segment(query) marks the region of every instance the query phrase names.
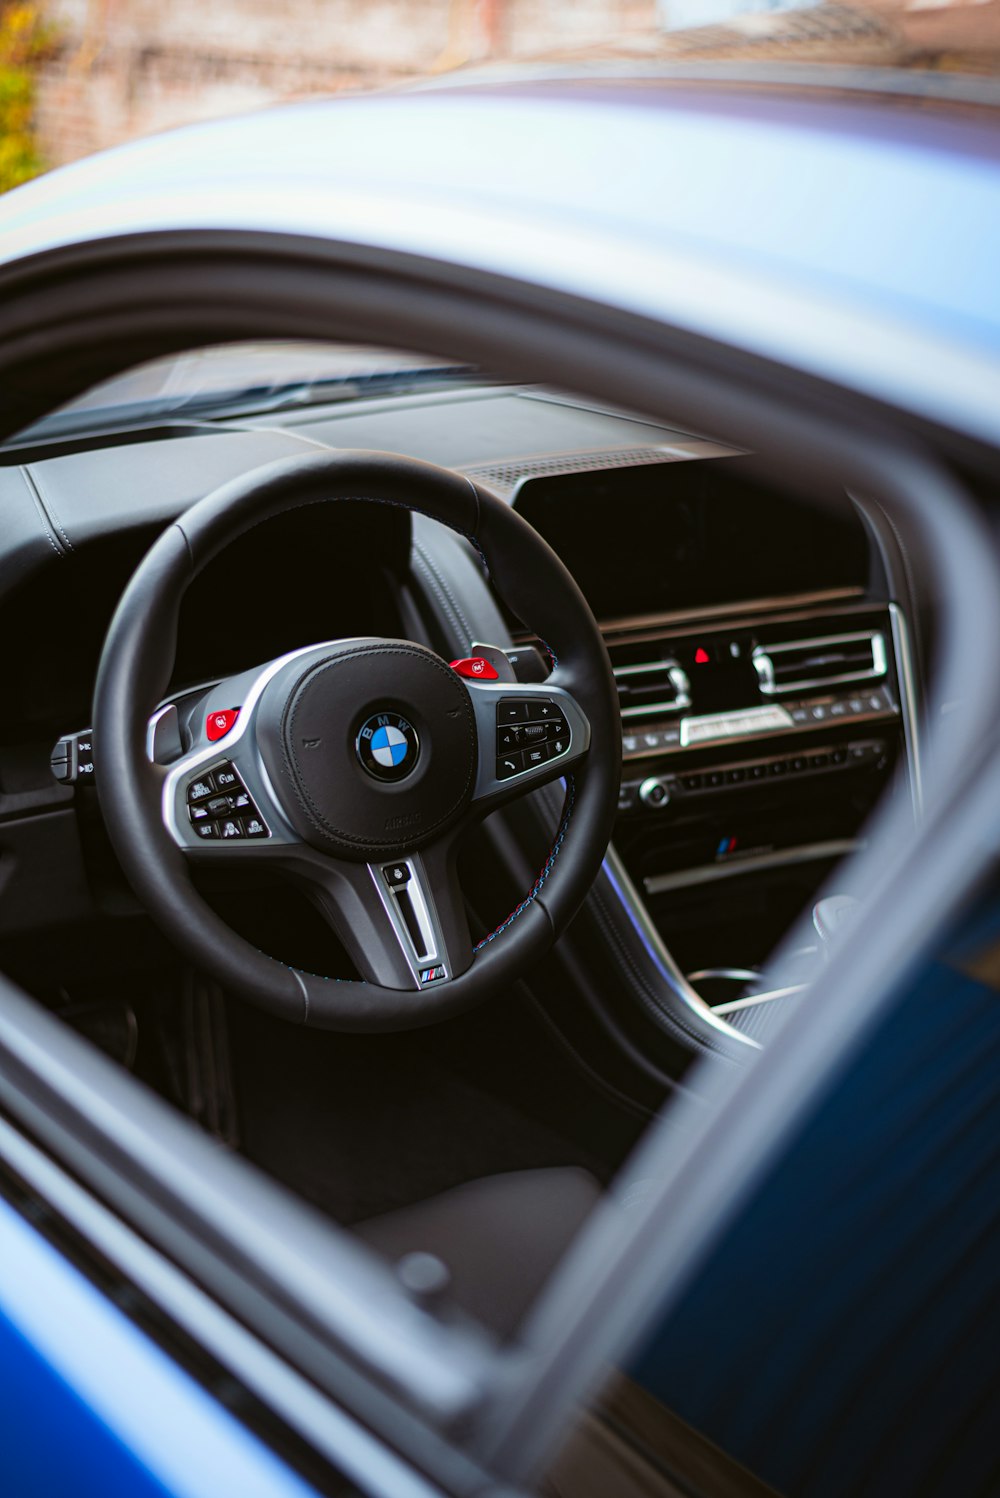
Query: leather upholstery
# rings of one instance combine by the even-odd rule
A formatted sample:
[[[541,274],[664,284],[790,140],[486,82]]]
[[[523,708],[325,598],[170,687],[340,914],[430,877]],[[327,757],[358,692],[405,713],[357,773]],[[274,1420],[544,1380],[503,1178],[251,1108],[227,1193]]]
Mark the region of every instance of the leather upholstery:
[[[373,1218],[353,1228],[357,1235],[383,1256],[394,1261],[411,1252],[424,1251],[441,1258],[451,1273],[451,1295],[456,1304],[504,1338],[511,1336],[600,1196],[600,1187],[589,1173],[575,1166],[512,1172],[471,1181],[429,1200]]]

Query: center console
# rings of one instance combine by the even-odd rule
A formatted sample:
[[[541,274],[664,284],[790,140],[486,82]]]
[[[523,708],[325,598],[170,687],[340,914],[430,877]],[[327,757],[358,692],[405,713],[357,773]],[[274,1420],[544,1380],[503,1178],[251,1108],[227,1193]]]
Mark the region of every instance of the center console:
[[[744,459],[714,455],[637,472],[537,479],[523,485],[514,504],[553,543],[577,578],[602,624],[621,700],[623,771],[614,846],[634,891],[677,968],[717,1012],[728,1016],[753,994],[756,973],[845,857],[863,844],[869,814],[886,790],[920,801],[907,629],[858,512],[844,493],[817,496],[816,506],[762,487]]]
[[[762,963],[842,858],[861,844],[868,815],[907,756],[909,705],[898,657],[906,648],[901,619],[893,607],[846,603],[837,608],[774,610],[685,629],[649,622],[605,629],[623,707],[623,772],[615,845],[668,947],[685,974],[744,973]]]

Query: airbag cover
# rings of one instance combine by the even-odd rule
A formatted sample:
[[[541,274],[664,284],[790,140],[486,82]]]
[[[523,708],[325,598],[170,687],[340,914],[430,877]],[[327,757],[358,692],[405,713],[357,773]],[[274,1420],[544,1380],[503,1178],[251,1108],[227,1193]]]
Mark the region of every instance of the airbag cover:
[[[474,787],[477,756],[475,718],[468,692],[454,672],[430,650],[405,640],[355,640],[324,648],[314,656],[292,662],[269,686],[262,703],[257,740],[288,819],[304,840],[325,851],[365,861],[385,857],[404,847],[412,849],[440,834],[464,811]],[[371,748],[373,741],[390,767],[383,777]],[[391,768],[392,745],[403,758],[397,769]]]

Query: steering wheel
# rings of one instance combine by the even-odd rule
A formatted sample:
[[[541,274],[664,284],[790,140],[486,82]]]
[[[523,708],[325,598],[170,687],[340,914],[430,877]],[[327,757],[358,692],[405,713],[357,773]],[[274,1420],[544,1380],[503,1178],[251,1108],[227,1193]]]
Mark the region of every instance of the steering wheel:
[[[94,731],[102,812],[117,856],[138,897],[175,946],[226,986],[266,1010],[302,1024],[353,1032],[404,1029],[444,1018],[499,993],[537,961],[571,919],[597,874],[612,831],[622,755],[618,699],[608,657],[595,620],[571,576],[541,537],[507,505],[463,475],[393,454],[343,451],[282,460],[227,484],[196,504],[160,535],[129,582],[108,631],[95,690]],[[302,505],[360,498],[402,506],[448,525],[475,545],[501,597],[551,651],[553,671],[540,685],[517,683],[500,651],[478,680],[465,677],[425,646],[402,639],[340,639],[302,648],[160,708],[174,666],[180,601],[193,578],[222,549],[250,527]],[[259,951],[218,917],[191,882],[191,865],[263,865],[303,883],[357,965],[362,981],[333,979],[285,965]],[[560,777],[566,784],[565,804],[552,846],[530,890],[495,930],[473,946],[456,868],[458,842],[470,825],[500,805]],[[164,763],[152,746],[173,739],[173,755]]]

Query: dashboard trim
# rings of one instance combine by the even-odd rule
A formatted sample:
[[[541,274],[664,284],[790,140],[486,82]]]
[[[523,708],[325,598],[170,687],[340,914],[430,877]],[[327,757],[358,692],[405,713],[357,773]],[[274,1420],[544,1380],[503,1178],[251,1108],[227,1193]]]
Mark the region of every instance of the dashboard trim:
[[[761,1050],[759,1043],[716,1016],[712,1009],[700,996],[688,981],[673,959],[612,842],[609,846],[604,863],[604,870],[611,888],[619,902],[626,917],[667,986],[669,991],[701,1024],[752,1050]]]
[[[865,839],[851,838],[828,840],[743,858],[730,855],[729,861],[683,869],[667,874],[649,876],[642,881],[645,891],[649,896],[702,885],[748,873],[755,873],[848,855],[864,848],[867,844]]]
[[[639,748],[623,751],[623,763],[630,766],[640,760],[662,758],[666,756],[674,757],[680,752],[695,752],[704,749],[754,744],[766,744],[768,740],[793,732],[797,734],[817,734],[830,731],[831,725],[829,721],[760,728],[751,734],[731,735],[701,743],[685,743],[680,740],[675,744],[643,749]],[[853,724],[895,723],[901,717],[897,708],[889,708],[882,711],[856,714],[843,721]],[[682,773],[678,768],[671,766],[670,774]]]
[[[605,637],[648,630],[654,637],[666,626],[671,631],[688,623],[701,623],[707,620],[738,618],[750,628],[758,623],[795,622],[802,610],[817,611],[837,610],[839,605],[846,605],[856,611],[864,611],[883,606],[879,600],[868,600],[862,587],[851,586],[796,594],[778,595],[723,604],[631,616],[616,616],[599,620],[600,627]]]
[[[548,451],[526,457],[515,455],[462,466],[458,470],[490,486],[516,509],[521,490],[528,484],[539,479],[646,467],[672,463],[743,456],[743,450],[710,439],[673,432],[670,428],[660,428],[675,440],[660,442],[623,443],[619,446]],[[539,391],[522,391],[524,399],[572,407],[577,403],[570,399],[561,401]],[[638,418],[622,413],[588,407],[593,415],[632,425]]]
[[[905,754],[915,818],[919,821],[923,814],[923,792],[919,729],[916,707],[915,678],[909,624],[903,611],[897,603],[891,601],[888,607],[894,652],[896,659]]]
[[[808,984],[794,984],[788,986],[750,995],[715,1006],[714,1013],[722,1015],[739,1012],[806,992],[808,988]]]

